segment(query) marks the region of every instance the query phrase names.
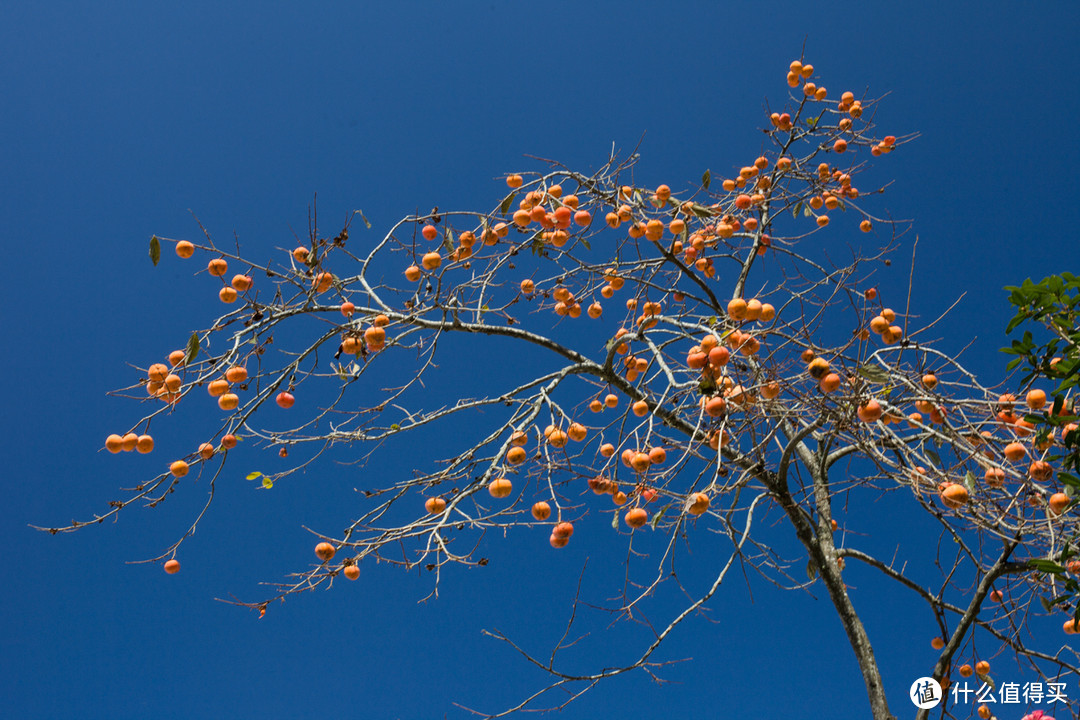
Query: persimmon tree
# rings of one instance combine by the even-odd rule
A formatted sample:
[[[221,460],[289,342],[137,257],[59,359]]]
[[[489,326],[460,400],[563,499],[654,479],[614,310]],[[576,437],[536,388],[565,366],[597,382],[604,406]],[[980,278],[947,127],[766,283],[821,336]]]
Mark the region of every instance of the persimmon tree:
[[[1072,407],[1067,387],[1051,405],[1064,420],[1058,433],[1039,432],[998,380],[987,384],[959,362],[956,349],[931,340],[936,319],[919,320],[908,308],[908,287],[875,288],[872,276],[902,243],[908,226],[887,219],[877,189],[860,182],[875,157],[885,164],[912,138],[879,134],[873,119],[878,101],[846,92],[832,100],[810,65],[795,61],[787,72],[790,94],[781,110],[767,110],[763,147],[747,153],[732,171],[683,186],[637,181],[634,159],[611,156],[598,170],[583,173],[555,163],[505,176],[507,186],[482,209],[409,214],[387,228],[355,229],[352,222],[324,235],[313,221],[307,240],[266,262],[212,239],[150,240],[154,265],[165,247],[205,269],[226,310],[163,362],[150,364],[124,393],[150,408],[127,432],[109,436],[106,449],[152,451],[149,427],[161,428],[192,403],[216,403],[223,414],[202,443],[88,521],[45,530],[62,533],[113,517],[133,505],[159,506],[174,492],[195,492],[191,477],[246,473],[228,462],[238,438],[281,458],[276,472],[247,475],[267,487],[288,482],[335,446],[354,449],[361,464],[395,438],[447,426],[462,445],[449,457],[415,456],[415,474],[378,481],[355,501],[355,521],[343,528],[315,528],[316,562],[276,583],[268,596],[243,604],[263,612],[275,600],[358,577],[360,565],[377,560],[433,570],[434,583],[456,581],[448,566],[483,564],[483,548],[509,532],[531,533],[543,553],[574,543],[573,529],[594,522],[632,543],[646,533],[660,561],[620,609],[629,618],[662,582],[679,582],[674,559],[703,532],[727,537],[727,550],[711,560],[712,584],[660,627],[643,652],[620,667],[582,675],[528,656],[551,675],[551,685],[499,715],[543,704],[546,689],[588,689],[604,678],[655,666],[654,653],[671,632],[709,602],[732,573],[751,570],[776,587],[827,593],[859,665],[873,718],[893,718],[863,616],[844,585],[845,564],[862,563],[937,620],[940,650],[927,672],[947,686],[955,666],[989,644],[1015,656],[1048,683],[1078,673],[1078,657],[1061,639],[1026,633],[1032,616],[1054,611],[1072,631],[1072,563],[1078,528],[1069,490],[1076,480],[1056,470]],[[872,517],[892,507],[915,508],[944,541],[936,558],[877,557],[859,538],[874,533]],[[445,354],[465,347],[478,371],[499,365],[481,394],[432,407],[424,380],[436,376]],[[205,508],[159,558],[172,573]],[[871,240],[870,252],[829,241],[845,232]],[[1042,416],[1049,408],[1036,392],[1026,395],[1029,413]],[[1032,369],[1027,385],[1051,372],[1049,361]],[[863,517],[858,537],[837,520]],[[979,678],[992,683],[990,667],[978,664]]]

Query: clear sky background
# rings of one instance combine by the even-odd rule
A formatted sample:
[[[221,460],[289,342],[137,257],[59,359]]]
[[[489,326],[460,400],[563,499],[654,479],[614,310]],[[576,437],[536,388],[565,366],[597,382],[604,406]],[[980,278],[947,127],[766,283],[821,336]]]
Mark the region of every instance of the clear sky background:
[[[469,718],[456,704],[496,712],[541,687],[545,677],[480,629],[500,629],[542,657],[559,638],[582,566],[589,559],[584,596],[598,603],[619,592],[626,538],[578,537],[560,554],[520,532],[490,545],[488,568],[447,572],[437,601],[418,603],[432,589],[431,577],[366,565],[360,580],[274,605],[264,619],[214,598],[262,599],[259,585],[312,562],[310,527],[337,533],[349,519],[353,470],[330,464],[272,492],[257,492],[238,475],[265,462],[247,447],[237,454],[233,478],[182,553],[183,572],[167,577],[159,565],[128,563],[157,555],[181,533],[206,496],[195,486],[154,510],[131,508],[117,521],[55,538],[28,528],[86,518],[189,446],[197,430],[179,427],[148,457],[99,452],[106,434],[126,430],[144,408],[105,393],[135,381],[134,366],[159,361],[221,307],[169,249],[157,269],[146,258],[149,235],[197,238],[192,211],[219,240],[235,232],[244,246],[266,255],[306,234],[308,206],[316,193],[325,231],[361,208],[379,231],[419,207],[488,209],[503,195],[506,171],[543,169],[527,153],[588,170],[602,164],[610,150],[640,148],[639,183],[690,187],[708,167],[717,177],[757,156],[765,101],[784,102],[786,66],[804,50],[830,90],[889,94],[877,115],[882,131],[922,136],[880,162],[876,177],[897,181],[877,207],[913,221],[921,242],[913,289],[914,310],[928,318],[967,293],[939,333],[986,377],[1002,374],[1007,284],[1080,267],[1076,192],[1080,9],[1073,3],[836,3],[436,2],[208,3],[63,2],[5,4],[0,11],[0,220],[9,276],[1,292],[4,464],[1,534],[5,581],[0,589],[0,705],[10,718],[372,717]],[[729,717],[754,710],[756,717],[866,717],[866,696],[852,656],[828,600],[739,580],[711,602],[711,620],[695,619],[674,634],[657,659],[694,659],[661,670],[662,686],[640,671],[605,683],[569,707],[561,717]],[[884,671],[894,712],[908,716],[907,686],[934,662],[927,640],[938,633],[929,612],[867,574],[851,579]],[[585,672],[632,659],[649,641],[648,629],[592,617],[589,637],[567,657],[567,669]],[[874,518],[886,540],[914,557],[927,538],[891,518]],[[682,600],[672,588],[658,597],[649,619],[665,625]],[[906,286],[908,245],[878,286]],[[394,459],[376,458],[365,474],[395,473]],[[709,539],[691,557],[709,570]],[[1001,659],[1003,679],[1025,679]]]

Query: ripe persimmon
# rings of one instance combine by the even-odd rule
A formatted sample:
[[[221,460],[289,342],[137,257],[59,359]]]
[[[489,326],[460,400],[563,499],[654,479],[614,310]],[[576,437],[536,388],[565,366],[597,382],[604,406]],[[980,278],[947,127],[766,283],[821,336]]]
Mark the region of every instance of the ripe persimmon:
[[[162,383],[170,372],[168,367],[161,363],[153,363],[148,369],[148,379],[152,382]]]
[[[328,542],[319,542],[315,548],[315,555],[324,563],[332,559],[336,553],[336,550],[333,545]]]
[[[231,286],[239,292],[246,292],[253,285],[253,280],[250,276],[242,274],[236,274],[231,281]]]
[[[281,407],[285,409],[291,408],[295,402],[295,398],[291,393],[282,391],[276,397],[276,403]]]
[[[506,458],[508,464],[513,465],[518,465],[522,463],[526,460],[527,454],[526,450],[522,447],[518,446],[514,446],[507,451]]]
[[[652,464],[649,454],[642,452],[638,452],[633,454],[630,460],[630,466],[635,470],[639,472],[645,472]]]
[[[219,277],[224,276],[228,268],[227,261],[222,258],[214,258],[208,262],[208,273],[213,276]]]
[[[219,294],[219,298],[223,303],[230,304],[234,302],[238,299],[238,293],[234,288],[227,286],[220,289]]]
[[[814,358],[809,361],[807,372],[814,380],[819,380],[829,372],[830,368],[829,362],[822,358]]]
[[[226,411],[230,411],[237,408],[239,404],[239,399],[237,395],[233,393],[224,393],[218,399],[219,408]]]
[[[546,502],[541,501],[534,503],[531,509],[531,513],[534,518],[539,521],[545,521],[551,514],[551,506]]]
[[[354,564],[344,566],[343,573],[348,580],[353,581],[357,580],[360,574],[360,570],[358,566]]]
[[[177,460],[170,464],[170,471],[172,475],[178,478],[186,475],[189,469],[188,464],[182,460]]]
[[[316,275],[314,279],[314,285],[316,292],[320,293],[325,292],[332,287],[334,278],[332,274],[328,272],[321,272]]]
[[[644,526],[648,521],[648,514],[646,510],[642,508],[632,508],[625,513],[624,518],[625,523],[630,527],[636,529]]]
[[[871,399],[859,407],[857,411],[858,418],[863,422],[870,423],[874,422],[881,418],[883,410],[877,400]]]
[[[1069,505],[1070,499],[1065,493],[1059,492],[1051,495],[1048,501],[1048,505],[1051,511],[1056,515],[1060,515],[1066,508]]]
[[[931,641],[931,645],[933,649],[939,650],[945,647],[945,642],[943,638],[939,637],[934,637]]]
[[[213,445],[209,443],[201,443],[198,449],[198,453],[202,459],[206,460],[211,458],[214,454],[215,450]]]
[[[179,257],[184,259],[192,257],[195,249],[194,245],[190,241],[183,240],[176,243],[175,250],[176,253]]]
[[[414,265],[410,265],[403,273],[410,282],[416,282],[420,280],[422,276],[422,272],[420,268]]]
[[[984,474],[984,478],[988,486],[993,487],[1002,487],[1004,483],[1005,473],[1003,469],[999,468],[988,468]]]
[[[122,451],[123,437],[117,434],[110,434],[105,441],[105,448],[111,453],[115,454]]]
[[[705,401],[704,406],[705,413],[710,417],[721,417],[726,413],[727,407],[727,402],[724,397],[714,396]]]
[[[1029,408],[1033,410],[1038,410],[1046,406],[1047,398],[1045,391],[1038,389],[1033,389],[1028,392],[1026,398],[1026,402]]]
[[[1016,462],[1022,459],[1028,454],[1025,446],[1018,442],[1012,442],[1005,446],[1003,453],[1006,459]]]
[[[1053,475],[1053,468],[1048,462],[1041,460],[1036,460],[1030,464],[1028,472],[1029,476],[1035,480],[1041,482],[1049,481]]]
[[[149,453],[153,450],[154,446],[153,438],[147,434],[137,437],[136,450],[140,453],[144,454]]]
[[[243,383],[247,378],[247,371],[245,366],[237,365],[227,369],[225,375],[227,381],[233,383]],[[226,389],[228,386],[226,383]]]
[[[446,501],[444,499],[437,497],[427,498],[424,505],[425,509],[428,513],[433,515],[442,513],[445,509],[446,505]]]
[[[216,379],[207,384],[207,390],[211,397],[219,397],[225,394],[229,389],[229,381],[222,379]]]
[[[572,536],[574,532],[574,527],[572,523],[564,521],[559,523],[553,528],[552,533],[553,537],[568,538]]]
[[[976,663],[974,668],[977,675],[984,676],[988,674],[990,670],[990,664],[986,661],[980,661]]]
[[[703,514],[708,510],[710,503],[710,499],[708,495],[702,492],[697,492],[690,496],[687,506],[687,512],[692,515],[699,516]]]
[[[569,437],[568,433],[559,429],[553,429],[551,433],[547,435],[547,437],[549,444],[556,448],[562,448],[566,446],[569,440]]]
[[[134,451],[137,445],[138,436],[134,433],[126,433],[122,439],[122,447],[123,451],[128,452]]]
[[[382,349],[385,345],[386,333],[382,327],[377,326],[367,327],[364,333],[364,338],[367,345],[370,350],[374,351]]]
[[[944,504],[948,507],[954,509],[958,509],[968,502],[969,498],[969,494],[966,488],[962,484],[954,483],[945,487],[941,492],[941,497]]]
[[[180,563],[175,559],[169,559],[164,565],[164,569],[167,574],[175,574],[179,572],[180,568]]]
[[[491,481],[488,487],[489,492],[492,497],[500,499],[508,497],[511,493],[513,489],[512,482],[507,478],[498,478]]]

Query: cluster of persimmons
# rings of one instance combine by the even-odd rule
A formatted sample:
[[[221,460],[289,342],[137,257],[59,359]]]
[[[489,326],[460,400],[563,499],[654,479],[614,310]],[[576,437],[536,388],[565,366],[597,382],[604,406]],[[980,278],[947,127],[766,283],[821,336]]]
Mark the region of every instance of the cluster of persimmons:
[[[594,384],[575,410],[526,384],[504,398],[519,408],[490,452],[468,453],[479,480],[462,483],[468,473],[422,475],[413,485],[416,510],[403,536],[440,532],[466,520],[463,501],[503,503],[493,515],[544,527],[553,548],[565,547],[590,506],[567,497],[607,496],[628,529],[663,528],[720,515],[717,502],[734,486],[726,480],[729,467],[746,479],[780,461],[773,444],[792,418],[832,429],[837,437],[858,447],[880,474],[910,486],[921,500],[978,526],[1027,521],[1042,511],[1048,523],[1061,522],[1071,505],[1046,454],[1077,426],[1065,427],[1060,438],[1037,432],[1023,414],[1047,412],[1046,391],[1025,387],[1026,411],[1016,412],[1016,398],[975,388],[948,355],[924,353],[911,339],[913,318],[883,305],[877,288],[859,281],[860,258],[840,272],[825,267],[800,249],[843,227],[868,233],[895,225],[872,215],[866,202],[881,191],[860,189],[854,182],[867,159],[893,153],[904,140],[875,134],[867,115],[874,102],[845,91],[833,101],[809,64],[796,60],[787,72],[792,107],[768,114],[768,142],[717,184],[708,173],[691,188],[627,183],[614,160],[592,176],[561,169],[504,176],[509,192],[493,212],[427,213],[402,219],[357,265],[345,266],[348,227],[334,239],[312,235],[310,246],[284,248],[282,265],[260,266],[208,244],[176,241],[180,259],[207,252],[206,273],[220,280],[219,300],[240,310],[216,322],[210,333],[246,321],[235,337],[257,337],[267,322],[288,314],[334,315],[334,328],[319,341],[337,347],[335,374],[345,384],[386,354],[400,365],[420,353],[434,353],[440,333],[497,334],[555,352]],[[253,413],[269,398],[287,410],[303,397],[293,364],[286,372],[265,361],[265,344],[236,342],[212,363],[191,346],[149,366],[140,383],[169,410],[194,388],[203,388],[236,423],[162,473],[176,478],[235,445]],[[391,532],[375,540],[319,541],[314,576],[357,578],[361,557],[398,538]],[[153,450],[151,436],[134,431],[106,439],[109,452]],[[595,327],[584,335],[607,343],[574,351],[568,345],[583,335],[569,323],[583,317]],[[552,469],[568,469],[582,484],[530,482]],[[264,300],[252,278],[259,270],[272,279],[274,300]],[[369,278],[370,269],[386,257],[393,261],[392,280]],[[852,323],[837,335],[841,305],[852,309]],[[410,429],[408,418],[380,429],[387,436]],[[509,312],[522,306],[531,308],[531,328]],[[923,448],[930,440],[943,447],[932,464]],[[355,553],[339,565],[330,564],[343,549]],[[286,457],[287,432],[273,437]],[[366,410],[376,416],[389,406],[381,401]],[[537,420],[540,408],[550,411],[550,423]],[[226,280],[232,262],[243,271]]]

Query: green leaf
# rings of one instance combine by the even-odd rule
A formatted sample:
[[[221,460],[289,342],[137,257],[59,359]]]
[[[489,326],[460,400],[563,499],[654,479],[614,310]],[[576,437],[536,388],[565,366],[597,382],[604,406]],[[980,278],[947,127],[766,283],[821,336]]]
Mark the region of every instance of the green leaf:
[[[887,371],[877,364],[867,363],[860,367],[858,370],[859,375],[874,383],[883,384],[889,381],[889,375]]]
[[[197,333],[193,332],[188,341],[186,350],[185,361],[185,365],[193,361],[199,353],[200,347],[199,339]]]
[[[156,235],[152,235],[150,240],[149,253],[152,263],[155,267],[160,260],[161,252],[160,242]]]
[[[264,477],[262,481],[262,487],[265,489],[272,489],[274,482],[268,477]]]
[[[650,521],[650,525],[651,529],[655,530],[662,517],[671,506],[671,504],[668,504],[655,513],[652,517]]]
[[[591,245],[587,239],[583,237],[582,237],[580,238],[579,239],[580,243],[586,247],[586,249],[591,250]]]
[[[702,185],[704,189],[708,189],[711,183],[711,172],[707,169],[704,173],[702,177]]]
[[[812,129],[815,127],[818,122],[818,118],[807,118],[805,122],[808,127]]]
[[[516,196],[516,191],[511,191],[500,203],[498,210],[501,215],[506,215],[510,207]]]
[[[1026,562],[1028,566],[1036,570],[1058,574],[1061,574],[1065,572],[1065,568],[1052,561],[1044,559],[1030,559]]]
[[[802,209],[804,205],[802,201],[800,201],[794,206],[792,213],[794,219],[798,219],[799,214]]]
[[[1006,334],[1010,333],[1025,320],[1022,315],[1017,315],[1009,322],[1006,328]]]
[[[942,462],[940,457],[937,452],[929,448],[924,448],[924,453],[934,464],[938,468],[942,468]]]
[[[448,253],[453,253],[455,249],[454,244],[453,232],[448,225],[444,229],[443,245]]]
[[[970,470],[965,473],[964,480],[964,486],[968,489],[969,493],[974,493],[976,485],[976,479],[973,473]]]
[[[367,229],[371,229],[372,225],[365,216],[362,210],[356,210],[355,212],[360,215]]]
[[[245,479],[250,481],[262,476],[262,473],[258,471],[254,471],[245,476]]]
[[[400,430],[400,425],[395,423],[390,426],[391,431],[396,431]]]

